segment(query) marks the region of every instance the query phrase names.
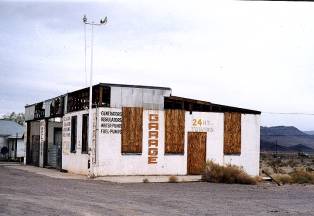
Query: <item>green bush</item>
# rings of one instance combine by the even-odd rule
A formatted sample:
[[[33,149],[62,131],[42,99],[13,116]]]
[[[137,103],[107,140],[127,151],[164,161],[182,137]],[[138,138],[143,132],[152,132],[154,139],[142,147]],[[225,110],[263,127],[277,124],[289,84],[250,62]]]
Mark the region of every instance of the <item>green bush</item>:
[[[233,165],[222,166],[213,162],[214,161],[208,161],[206,164],[205,170],[202,176],[202,179],[209,182],[219,183],[238,184],[249,184],[253,185],[258,183],[257,182],[256,178],[250,176],[241,168],[237,166]]]

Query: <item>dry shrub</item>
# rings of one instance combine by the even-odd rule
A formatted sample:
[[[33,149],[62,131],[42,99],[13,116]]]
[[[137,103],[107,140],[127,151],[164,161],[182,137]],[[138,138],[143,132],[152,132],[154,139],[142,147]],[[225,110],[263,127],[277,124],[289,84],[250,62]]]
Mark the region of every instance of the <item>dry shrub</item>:
[[[149,180],[146,178],[144,178],[143,181],[143,183],[149,183]]]
[[[291,173],[290,174],[293,183],[304,184],[314,184],[314,173],[312,172],[307,172],[303,170],[297,170],[299,171],[295,171]]]
[[[298,163],[294,160],[291,159],[287,161],[286,165],[291,167],[295,167],[297,164]]]
[[[297,170],[288,174],[277,174],[273,176],[272,177],[278,182],[282,184],[314,184],[314,173],[305,171],[306,170]]]
[[[233,165],[222,166],[213,162],[214,161],[207,161],[206,166],[202,179],[209,182],[219,183],[238,184],[249,184],[253,185],[257,184],[257,182],[255,178],[250,176],[241,168],[237,166]]]
[[[168,182],[171,183],[177,183],[178,182],[178,178],[175,176],[170,176]]]
[[[287,174],[277,174],[273,176],[272,176],[275,180],[275,181],[280,183],[281,184],[289,184],[293,183],[292,180],[291,176]]]
[[[254,178],[256,182],[262,182],[263,180],[264,179],[260,176],[255,176]]]

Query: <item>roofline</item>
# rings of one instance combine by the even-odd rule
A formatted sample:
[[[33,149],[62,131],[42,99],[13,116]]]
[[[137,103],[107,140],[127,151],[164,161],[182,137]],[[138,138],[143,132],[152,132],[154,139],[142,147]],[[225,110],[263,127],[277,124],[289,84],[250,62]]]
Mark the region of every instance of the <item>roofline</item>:
[[[231,111],[229,112],[235,112],[251,114],[261,114],[261,111],[254,110],[241,108],[239,107],[228,106],[219,104],[217,104],[205,101],[192,99],[188,98],[181,97],[175,96],[171,96],[167,97],[164,98],[166,98],[179,101],[185,101],[193,103],[195,103],[212,106],[217,106]]]
[[[169,87],[152,86],[139,85],[123,84],[106,83],[99,83],[99,85],[103,86],[118,87],[126,87],[141,88],[155,89],[166,90],[171,90],[169,91],[173,90]]]
[[[124,84],[106,83],[99,83],[95,85],[93,85],[93,87],[100,86],[120,87],[128,87],[139,88],[156,89],[163,90],[167,90],[171,91],[172,89],[169,87],[152,86],[138,85]],[[66,96],[67,94],[79,91],[86,89],[89,89],[89,85],[88,87],[82,88],[69,92],[68,92],[65,94],[60,95],[52,98],[41,101],[35,103],[29,104],[24,106],[25,108],[33,106],[39,103],[46,102],[54,99],[59,97]]]
[[[38,102],[32,104],[28,104],[24,106],[25,108],[33,106],[39,103],[43,103],[57,98],[64,96],[66,96],[67,92],[66,94],[63,94],[52,98],[48,99]]]

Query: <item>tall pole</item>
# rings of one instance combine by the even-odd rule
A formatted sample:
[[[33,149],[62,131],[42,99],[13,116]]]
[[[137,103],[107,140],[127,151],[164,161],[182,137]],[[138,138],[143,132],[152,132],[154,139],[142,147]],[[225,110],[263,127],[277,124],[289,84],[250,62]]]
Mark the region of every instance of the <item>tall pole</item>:
[[[86,35],[86,26],[84,23],[84,35],[85,49],[85,60],[84,58],[85,64],[85,72],[84,70],[85,74],[84,73],[85,77],[85,86],[83,87],[86,87],[88,83],[87,80],[87,60],[86,62],[87,54],[87,50]]]
[[[91,148],[90,157],[90,172],[91,176],[93,172],[94,154],[93,137],[93,123],[92,104],[92,99],[93,75],[93,26],[94,22],[92,22],[91,27],[91,53],[90,72],[90,79],[89,98],[89,112],[88,135],[88,143]]]
[[[89,156],[89,164],[90,162],[89,171],[89,175],[91,178],[94,174],[94,165],[96,162],[96,157],[95,159],[96,153],[96,148],[93,144],[93,121],[92,104],[93,96],[92,98],[93,89],[92,91],[93,83],[93,49],[94,25],[103,25],[107,23],[107,17],[104,18],[106,19],[102,19],[101,18],[100,23],[88,22],[86,16],[84,15],[83,19],[84,25],[91,25],[91,53],[90,72],[90,78],[89,97],[89,115],[88,120],[89,118],[88,125],[88,142],[89,150],[88,148]],[[86,46],[86,41],[85,43],[85,48]],[[85,67],[86,69],[86,65],[85,63]]]

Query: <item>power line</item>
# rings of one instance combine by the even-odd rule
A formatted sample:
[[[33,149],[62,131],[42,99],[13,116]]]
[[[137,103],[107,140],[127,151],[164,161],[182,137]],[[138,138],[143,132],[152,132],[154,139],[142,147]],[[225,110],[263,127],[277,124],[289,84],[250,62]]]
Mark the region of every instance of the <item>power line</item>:
[[[262,112],[262,114],[274,114],[278,115],[276,114],[281,115],[314,115],[314,113],[310,113],[296,112]]]

